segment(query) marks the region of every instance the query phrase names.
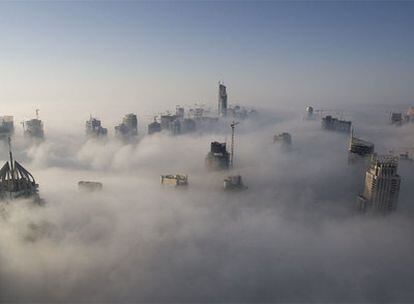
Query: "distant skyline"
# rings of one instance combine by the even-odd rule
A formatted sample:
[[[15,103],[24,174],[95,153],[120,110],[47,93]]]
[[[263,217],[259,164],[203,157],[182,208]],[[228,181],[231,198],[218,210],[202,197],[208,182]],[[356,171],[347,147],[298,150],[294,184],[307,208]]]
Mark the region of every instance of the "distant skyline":
[[[360,103],[367,104],[406,104],[414,101],[414,2],[241,2],[236,1],[220,2],[177,2],[34,2],[0,2],[0,34],[2,46],[0,52],[0,98],[2,106],[0,114],[16,110],[32,111],[37,107],[56,109],[80,109],[88,113],[96,110],[122,112],[145,110],[145,114],[169,108],[176,104],[213,103],[217,102],[217,84],[221,79],[228,87],[229,103],[237,102],[246,105],[270,107],[309,104],[331,105]]]

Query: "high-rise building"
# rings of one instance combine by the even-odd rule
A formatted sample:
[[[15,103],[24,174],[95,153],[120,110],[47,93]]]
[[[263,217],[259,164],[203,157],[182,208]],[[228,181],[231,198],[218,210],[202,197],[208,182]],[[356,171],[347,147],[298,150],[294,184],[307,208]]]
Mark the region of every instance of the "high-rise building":
[[[99,137],[106,136],[107,134],[107,129],[102,127],[101,122],[101,121],[91,116],[89,120],[85,122],[87,123],[85,124],[86,128],[86,135],[88,136],[95,137]]]
[[[218,104],[218,116],[222,116],[223,117],[227,116],[227,97],[226,86],[219,82]]]
[[[150,135],[156,133],[161,132],[161,125],[158,121],[157,123],[156,117],[154,117],[154,121],[148,125],[148,134]]]
[[[206,164],[209,169],[214,170],[219,170],[228,169],[230,165],[230,153],[228,153],[226,147],[226,143],[212,142],[211,145],[211,149],[209,153],[207,154],[206,159]]]
[[[133,137],[138,135],[138,122],[137,115],[131,113],[125,115],[122,121],[122,123],[117,126],[115,126],[115,134],[119,137],[126,139],[129,139]]]
[[[358,197],[357,202],[357,206],[359,210],[365,212],[370,211],[383,214],[390,213],[396,209],[398,200],[400,185],[400,177],[397,173],[398,165],[398,158],[393,156],[381,156],[373,155],[370,167],[366,170],[364,190],[363,194]]]
[[[14,133],[14,120],[13,116],[0,116],[0,139],[4,139],[3,140],[7,139],[13,135]]]
[[[44,137],[43,123],[42,122],[39,118],[39,111],[37,108],[36,113],[36,117],[37,118],[26,121],[23,123],[24,131],[24,135],[31,138],[38,139],[43,139]]]

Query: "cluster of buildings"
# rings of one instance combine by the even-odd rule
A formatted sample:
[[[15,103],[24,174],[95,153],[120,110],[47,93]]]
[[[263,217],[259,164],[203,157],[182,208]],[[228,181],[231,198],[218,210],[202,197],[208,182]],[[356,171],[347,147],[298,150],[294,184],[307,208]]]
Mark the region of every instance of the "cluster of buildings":
[[[404,155],[408,158],[408,154],[403,154],[396,156],[392,154],[388,155],[377,155],[375,152],[375,145],[370,142],[354,136],[354,132],[351,121],[342,120],[328,115],[322,118],[322,128],[326,130],[342,132],[349,132],[350,136],[348,150],[348,160],[350,164],[360,164],[364,170],[364,188],[362,193],[357,198],[356,208],[359,212],[386,215],[396,210],[398,201],[401,179],[397,172],[398,168],[399,160],[404,158]],[[404,122],[414,121],[414,109],[412,106],[405,116],[400,113],[391,113],[390,117],[391,123],[400,125]],[[309,118],[313,117],[314,111],[312,107],[307,107],[306,111]]]
[[[158,116],[154,116],[154,120],[147,126],[147,134],[151,135],[162,132],[172,135],[188,134],[200,130],[210,129],[216,127],[220,120],[224,120],[228,118],[243,120],[258,113],[252,109],[249,110],[244,107],[228,105],[228,101],[227,88],[223,83],[219,83],[218,94],[218,105],[217,112],[213,113],[202,106],[196,105],[196,107],[186,110],[184,107],[177,105],[174,114],[170,113],[162,114]],[[128,140],[135,138],[138,134],[138,120],[136,114],[130,113],[125,116],[120,124],[115,127],[115,133],[117,137]],[[107,129],[102,126],[102,122],[98,119],[91,116],[86,123],[86,132],[87,136],[100,137],[106,136],[108,133]]]
[[[218,98],[217,113],[215,114],[201,106],[198,106],[191,108],[186,112],[184,107],[180,106],[176,106],[175,114],[161,114],[158,122],[156,117],[154,117],[154,121],[148,125],[148,134],[150,135],[159,132],[165,131],[172,135],[186,134],[200,130],[208,129],[217,125],[220,119],[225,119],[230,118],[240,120],[246,119],[257,113],[254,109],[249,110],[244,107],[228,105],[228,101],[227,88],[223,83],[219,82],[218,93]]]
[[[23,133],[25,137],[37,140],[42,140],[44,137],[44,131],[43,122],[39,118],[39,110],[36,110],[36,118],[25,121],[22,122],[23,129]],[[14,135],[15,130],[14,121],[14,116],[0,116],[0,140],[6,140]]]
[[[136,115],[132,113],[125,115],[122,120],[120,124],[114,127],[116,137],[127,140],[134,138],[138,135],[138,120]],[[89,137],[93,137],[97,138],[102,137],[106,137],[108,133],[108,130],[102,126],[102,122],[98,119],[91,116],[85,125],[86,135]]]
[[[398,165],[400,159],[409,160],[408,153],[396,155],[376,155],[375,150],[375,144],[355,136],[351,121],[342,120],[328,115],[322,118],[322,128],[330,131],[349,132],[348,160],[351,165],[360,164],[364,170],[364,189],[357,199],[356,209],[364,213],[389,214],[397,209],[401,178],[398,174]],[[215,124],[221,119],[230,117],[244,119],[253,113],[239,107],[229,107],[226,86],[219,82],[217,116],[206,115],[206,111],[201,107],[190,109],[187,114],[182,106],[177,106],[174,114],[161,115],[159,122],[155,117],[153,122],[148,125],[148,135],[164,131],[174,135],[193,132],[203,124]],[[12,116],[1,116],[0,121],[0,139],[8,138],[9,146],[9,159],[0,170],[0,199],[11,199],[23,197],[33,197],[39,202],[38,186],[32,174],[14,159],[11,149],[11,137],[14,132],[14,122]],[[225,171],[233,168],[234,156],[234,131],[238,122],[232,121],[230,125],[232,131],[230,152],[226,142],[211,141],[210,149],[205,158],[206,167],[213,171]],[[138,119],[136,114],[130,113],[125,115],[120,123],[114,127],[116,137],[130,141],[138,136]],[[31,138],[42,139],[44,135],[43,124],[36,109],[36,118],[23,122],[24,135]],[[108,130],[102,126],[102,122],[98,119],[91,116],[86,123],[86,134],[91,137],[102,137],[107,136]],[[169,174],[161,176],[161,185],[188,186],[188,176],[181,174]],[[246,189],[241,175],[229,175],[223,181],[223,190],[242,190]],[[391,123],[414,122],[414,109],[412,106],[404,116],[400,113],[391,113]],[[289,133],[284,132],[273,136],[273,144],[279,143],[283,147],[290,147],[293,139]],[[103,187],[101,182],[81,181],[78,184],[79,189],[89,191],[100,191]],[[308,119],[313,119],[315,111],[310,105],[306,110]]]

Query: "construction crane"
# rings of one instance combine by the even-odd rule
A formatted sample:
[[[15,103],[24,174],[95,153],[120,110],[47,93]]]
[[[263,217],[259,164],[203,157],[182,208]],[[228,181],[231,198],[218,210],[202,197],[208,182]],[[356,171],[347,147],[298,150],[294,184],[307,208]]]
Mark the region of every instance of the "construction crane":
[[[232,129],[231,146],[230,164],[230,168],[233,168],[234,156],[234,146],[235,130],[235,126],[239,124],[239,122],[237,122],[233,121],[230,125],[230,126]]]

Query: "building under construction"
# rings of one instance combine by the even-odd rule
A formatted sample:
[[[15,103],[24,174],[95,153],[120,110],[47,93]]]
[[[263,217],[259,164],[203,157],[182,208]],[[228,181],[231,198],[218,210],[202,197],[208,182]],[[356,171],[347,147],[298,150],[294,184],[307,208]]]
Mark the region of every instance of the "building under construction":
[[[39,110],[36,110],[36,118],[23,122],[24,135],[30,138],[37,139],[42,139],[44,138],[44,134],[43,123],[39,118]]]
[[[349,132],[351,131],[352,123],[351,121],[347,121],[338,119],[339,118],[334,118],[330,115],[329,115],[322,118],[322,128],[326,130],[344,132]]]
[[[210,152],[207,154],[206,159],[206,164],[209,169],[214,170],[224,170],[229,168],[230,164],[230,153],[228,153],[226,147],[226,143],[212,142]]]
[[[6,200],[10,199],[25,198],[33,198],[37,201],[39,201],[38,190],[38,185],[35,180],[31,173],[27,171],[24,167],[14,160],[11,149],[10,138],[9,139],[9,161],[6,162],[0,170],[0,199]]]
[[[86,135],[90,137],[103,137],[107,135],[107,129],[102,127],[101,122],[101,121],[91,116],[89,120],[87,121],[86,122]]]
[[[121,123],[117,126],[115,126],[115,132],[116,136],[120,137],[120,138],[129,140],[130,139],[137,136],[138,134],[138,122],[137,115],[131,113],[126,115],[125,115]]]
[[[0,116],[0,140],[6,140],[14,134],[14,120],[13,116]]]
[[[366,170],[364,190],[362,195],[358,196],[357,203],[357,208],[363,212],[370,212],[382,214],[384,215],[396,210],[400,187],[401,177],[397,174],[398,164],[398,157],[390,156],[381,156],[373,155],[370,167]]]

